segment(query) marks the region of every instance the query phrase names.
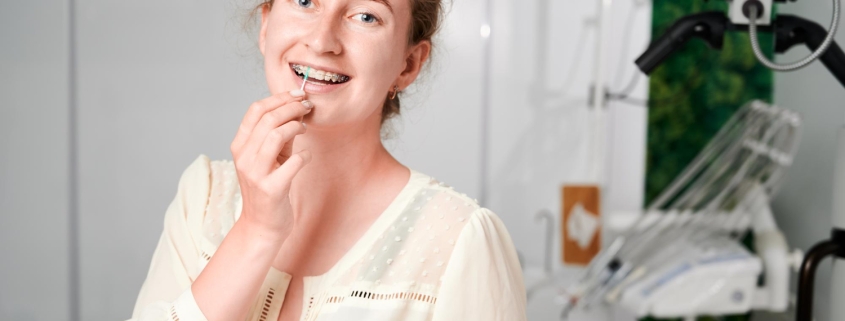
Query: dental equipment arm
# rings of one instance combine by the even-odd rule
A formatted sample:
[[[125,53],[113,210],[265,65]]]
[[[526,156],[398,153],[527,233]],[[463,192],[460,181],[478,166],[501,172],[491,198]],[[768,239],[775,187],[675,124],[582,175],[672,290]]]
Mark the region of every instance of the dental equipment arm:
[[[780,15],[777,19],[775,27],[775,53],[784,53],[795,45],[804,44],[812,51],[817,50],[822,44],[828,32],[819,24],[800,17],[789,15]],[[845,54],[836,42],[832,42],[825,52],[818,58],[823,64],[844,87],[845,85]]]
[[[649,74],[674,52],[682,47],[690,40],[695,37],[703,39],[714,49],[721,49],[723,44],[723,38],[725,29],[730,23],[727,17],[721,12],[706,12],[695,14],[684,17],[675,22],[660,38],[650,44],[648,48],[635,62],[640,69],[646,74]]]
[[[678,20],[634,62],[645,74],[649,74],[673,53],[694,37],[702,38],[714,49],[721,49],[723,39],[725,31],[749,31],[749,26],[744,24],[735,24],[724,12],[715,11],[689,15]],[[755,31],[773,32],[775,37],[775,53],[783,53],[795,45],[804,44],[816,53],[823,51],[818,57],[826,67],[843,86],[845,86],[845,55],[837,43],[828,37],[828,31],[815,22],[797,16],[787,15],[780,15],[769,25],[755,26]],[[749,3],[756,2],[752,0],[742,2]],[[826,43],[830,45],[826,48],[822,48]],[[833,0],[838,4],[838,0]]]

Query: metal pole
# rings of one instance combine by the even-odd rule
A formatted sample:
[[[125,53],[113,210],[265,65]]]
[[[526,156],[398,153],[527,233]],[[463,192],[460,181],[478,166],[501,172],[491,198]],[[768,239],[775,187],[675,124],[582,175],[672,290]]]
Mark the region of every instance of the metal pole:
[[[612,0],[598,0],[598,5],[596,17],[596,33],[595,60],[593,66],[593,77],[592,104],[594,115],[594,130],[592,152],[592,177],[600,187],[604,187],[604,173],[606,166],[605,162],[606,144],[605,126],[606,116],[605,81],[606,67],[606,56],[609,50],[607,33],[610,25],[608,19],[612,5]]]

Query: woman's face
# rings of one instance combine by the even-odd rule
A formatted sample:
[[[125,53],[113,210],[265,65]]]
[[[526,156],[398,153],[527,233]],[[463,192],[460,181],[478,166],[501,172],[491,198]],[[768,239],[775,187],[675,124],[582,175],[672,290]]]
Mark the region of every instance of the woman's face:
[[[310,67],[309,80],[305,87],[308,97],[316,106],[308,115],[308,122],[317,125],[337,125],[363,122],[380,114],[384,100],[396,84],[402,90],[415,79],[429,52],[430,44],[426,41],[409,46],[408,37],[411,15],[410,0],[276,0],[271,10],[263,10],[259,47],[265,59],[265,71],[269,89],[274,94],[300,88],[303,81],[303,73]]]

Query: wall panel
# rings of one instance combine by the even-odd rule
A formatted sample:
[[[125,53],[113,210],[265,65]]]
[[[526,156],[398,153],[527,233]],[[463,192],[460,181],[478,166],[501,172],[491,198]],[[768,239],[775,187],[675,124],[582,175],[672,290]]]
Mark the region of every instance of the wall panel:
[[[0,1],[0,73],[0,95],[0,214],[0,319],[5,320],[70,320],[68,219],[69,195],[69,104],[68,8],[66,1],[49,0],[45,1]]]

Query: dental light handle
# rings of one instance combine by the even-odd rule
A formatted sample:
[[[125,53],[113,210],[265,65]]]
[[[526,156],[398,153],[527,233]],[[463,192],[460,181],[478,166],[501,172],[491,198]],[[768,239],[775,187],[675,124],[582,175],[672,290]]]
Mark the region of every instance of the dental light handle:
[[[827,30],[817,23],[803,18],[791,15],[780,15],[777,19],[774,31],[775,35],[775,53],[783,53],[787,51],[792,47],[799,44],[804,44],[812,51],[816,51],[823,43],[828,34]],[[834,40],[819,58],[822,63],[843,86],[845,86],[845,54]]]
[[[804,67],[816,59],[824,53],[833,42],[834,37],[838,27],[840,8],[840,0],[833,0],[832,20],[831,25],[820,45],[813,49],[811,54],[797,62],[789,64],[778,64],[771,61],[764,55],[760,47],[757,35],[757,29],[758,19],[762,18],[762,5],[752,5],[748,6],[749,10],[749,34],[753,52],[758,61],[770,69],[778,71],[790,71],[799,69]],[[761,3],[757,0],[747,1],[747,4],[755,3]]]
[[[671,26],[667,30],[660,38],[650,44],[649,48],[634,62],[645,74],[649,74],[667,58],[674,52],[682,47],[691,39],[695,37],[703,39],[714,49],[721,49],[722,47],[725,28],[729,22],[727,17],[721,12],[706,12],[695,14],[684,17],[677,21]]]

